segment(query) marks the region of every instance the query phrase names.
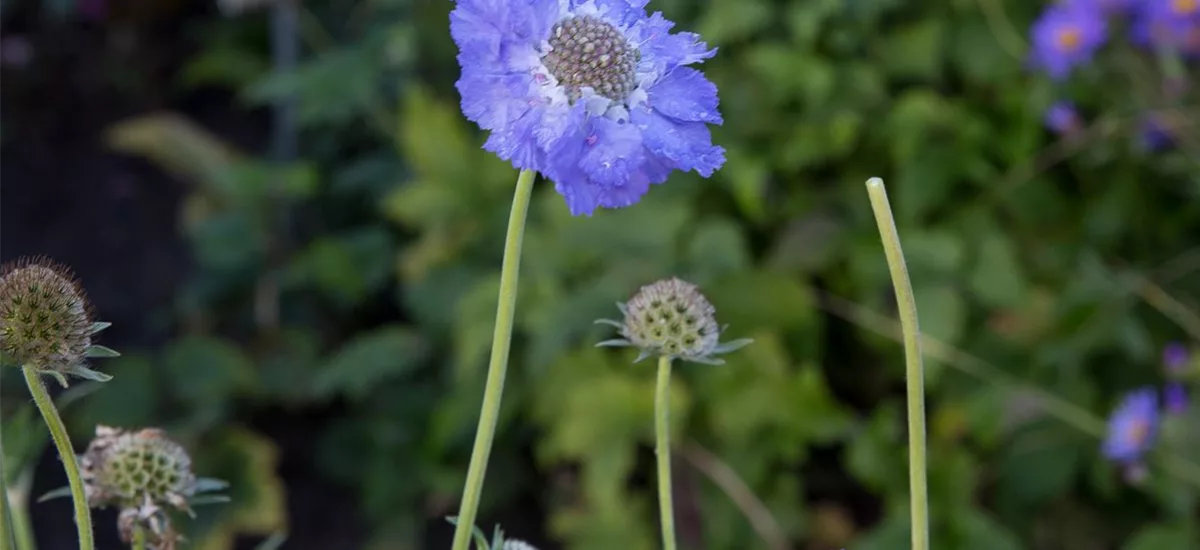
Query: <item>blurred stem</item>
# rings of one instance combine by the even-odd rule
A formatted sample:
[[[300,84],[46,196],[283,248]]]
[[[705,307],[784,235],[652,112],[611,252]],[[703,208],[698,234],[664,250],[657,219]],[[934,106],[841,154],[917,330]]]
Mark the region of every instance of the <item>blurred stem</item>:
[[[8,493],[8,502],[11,508],[17,550],[36,550],[37,546],[33,533],[31,519],[28,508],[29,487],[32,481],[32,472],[28,471],[21,475],[26,480],[18,484],[26,487],[22,488],[11,488]]]
[[[140,525],[134,527],[132,545],[132,550],[146,550],[146,537],[144,529]]]
[[[522,170],[518,177],[506,235],[500,282],[499,296],[492,345],[491,355],[477,431],[456,526],[452,550],[467,550],[471,539],[501,404],[511,340],[525,223],[536,173],[531,170]]]
[[[36,405],[46,422],[67,476],[73,500],[80,550],[94,550],[93,532],[90,512],[75,453],[69,438],[68,433],[46,388],[37,371],[26,365],[23,369],[25,378]]]
[[[659,356],[655,400],[655,416],[656,450],[660,518],[664,550],[676,550],[672,490],[670,436],[669,432],[671,357]]]
[[[878,178],[870,178],[866,184],[891,275],[901,321],[906,361],[907,406],[909,449],[909,464],[912,550],[929,550],[928,522],[928,502],[926,473],[926,437],[922,355],[917,310],[898,234],[883,181]]]
[[[11,496],[7,488],[7,471],[5,463],[5,457],[1,433],[0,435],[0,508],[2,508],[2,518],[0,518],[0,550],[14,550],[16,542],[14,537],[15,533],[15,523],[13,519],[13,512],[10,500]],[[2,426],[2,414],[0,414],[0,426]],[[0,378],[2,378],[2,372],[0,372]]]

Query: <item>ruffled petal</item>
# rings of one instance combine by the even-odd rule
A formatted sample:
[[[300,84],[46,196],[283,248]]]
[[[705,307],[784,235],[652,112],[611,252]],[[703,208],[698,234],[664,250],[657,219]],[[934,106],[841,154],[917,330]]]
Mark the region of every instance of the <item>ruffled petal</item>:
[[[597,117],[590,121],[591,130],[585,140],[584,153],[580,159],[580,166],[591,180],[603,186],[621,186],[628,183],[632,175],[644,162],[644,153],[641,132],[636,126],[630,123],[620,123],[604,117]]]
[[[650,87],[647,92],[651,106],[657,111],[678,121],[720,124],[724,121],[718,109],[717,87],[699,71],[688,67],[680,67],[673,70]]]
[[[462,76],[456,85],[461,97],[461,105],[464,115],[485,130],[494,130],[502,128],[523,116],[530,107],[532,77],[526,74],[486,74],[476,70],[464,69]]]
[[[599,203],[602,208],[622,208],[636,203],[647,193],[650,185],[661,183],[667,179],[671,169],[665,165],[657,158],[647,152],[644,156],[643,164],[632,174],[628,183],[621,186],[609,187],[602,190],[599,196]]]
[[[591,215],[598,206],[598,188],[590,182],[586,173],[579,165],[585,151],[587,135],[586,113],[583,103],[578,103],[566,111],[560,124],[564,131],[556,139],[547,141],[543,146],[546,153],[543,173],[555,183],[555,189],[566,201],[572,215]]]
[[[484,145],[484,149],[494,153],[502,159],[511,161],[514,167],[520,169],[538,169],[543,164],[544,152],[537,146],[534,133],[544,114],[544,109],[537,106],[530,106],[519,117],[502,127],[492,131]]]
[[[678,66],[693,64],[712,57],[716,54],[716,48],[709,49],[696,33],[685,32],[673,34],[669,32],[674,23],[664,18],[661,12],[656,12],[647,18],[641,20],[634,24],[630,32],[633,41],[638,44],[642,55],[642,62],[638,72],[649,72],[661,76]]]
[[[673,120],[660,114],[647,106],[643,106],[633,110],[631,114],[632,122],[641,129],[644,143],[648,150],[669,165],[685,171],[693,170],[705,177],[710,177],[714,171],[721,167],[725,161],[724,148],[711,144],[711,136],[705,122],[682,122]]]

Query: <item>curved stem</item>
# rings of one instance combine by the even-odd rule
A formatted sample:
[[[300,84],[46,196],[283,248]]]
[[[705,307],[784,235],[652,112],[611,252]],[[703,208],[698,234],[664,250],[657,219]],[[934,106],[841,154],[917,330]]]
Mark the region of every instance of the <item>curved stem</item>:
[[[660,518],[664,550],[676,550],[673,510],[670,437],[669,430],[671,357],[659,356],[655,402],[655,417],[656,449]]]
[[[928,522],[928,505],[926,461],[926,435],[924,401],[923,368],[917,309],[900,242],[883,181],[878,178],[871,178],[866,184],[884,249],[896,296],[902,329],[906,362],[906,389],[909,445],[909,464],[912,550],[929,550]]]
[[[48,427],[65,470],[73,499],[76,525],[78,530],[80,550],[94,550],[91,516],[75,453],[64,425],[45,386],[36,370],[27,366],[23,368],[26,381],[34,400]]]
[[[501,274],[499,296],[490,360],[479,421],[455,530],[452,550],[465,550],[469,547],[501,404],[510,346],[518,283],[519,270],[525,223],[536,172],[522,169],[518,178],[507,230]]]
[[[140,526],[135,526],[134,528],[132,540],[132,550],[146,550],[146,537],[144,529]]]

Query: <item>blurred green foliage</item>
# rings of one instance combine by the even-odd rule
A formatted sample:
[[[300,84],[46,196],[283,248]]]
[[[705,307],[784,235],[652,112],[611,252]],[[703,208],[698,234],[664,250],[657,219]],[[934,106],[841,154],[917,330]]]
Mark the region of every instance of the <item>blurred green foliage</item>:
[[[648,281],[675,275],[702,285],[733,337],[756,338],[723,367],[684,365],[675,380],[672,417],[681,449],[704,448],[732,470],[769,510],[768,525],[810,549],[897,550],[908,542],[901,349],[886,318],[893,310],[889,279],[862,182],[883,175],[889,184],[927,338],[932,540],[942,549],[1198,549],[1197,481],[1154,466],[1146,483],[1131,487],[1098,451],[1101,420],[1123,390],[1160,380],[1158,349],[1187,333],[1142,298],[1154,287],[1195,307],[1200,299],[1200,206],[1196,164],[1185,149],[1149,155],[1130,144],[1135,121],[1116,121],[1078,143],[1057,142],[1041,128],[1042,111],[1060,92],[1023,69],[1022,30],[1004,25],[1029,23],[1041,3],[950,0],[917,6],[896,1],[656,0],[651,5],[721,49],[703,69],[720,87],[725,120],[713,138],[728,149],[728,165],[710,181],[679,173],[632,208],[573,219],[548,182],[539,184],[529,218],[510,375],[485,494],[485,519],[532,494],[546,510],[547,536],[577,550],[652,549],[657,542],[650,460],[653,373],[627,352],[593,349],[609,333],[593,324]],[[180,338],[164,349],[111,361],[109,386],[69,409],[78,435],[96,423],[161,425],[192,436],[204,473],[232,481],[235,501],[207,549],[229,548],[230,532],[267,534],[285,525],[271,442],[236,426],[249,409],[303,410],[338,403],[341,417],[312,434],[323,473],[356,493],[381,548],[420,548],[425,523],[455,510],[475,427],[493,325],[503,230],[516,171],[480,148],[483,136],[458,113],[454,49],[446,29],[450,1],[306,2],[300,17],[307,57],[295,73],[271,72],[264,13],[207,21],[196,31],[204,46],[180,73],[180,85],[235,90],[248,110],[289,96],[298,100],[302,160],[273,164],[232,149],[186,120],[165,113],[124,122],[109,135],[115,149],[149,158],[193,185],[179,218],[197,263],[176,310]],[[680,521],[715,549],[764,547],[759,534],[709,472],[683,469],[700,522]],[[1074,95],[1097,98],[1112,92],[1094,81]],[[1200,462],[1194,447],[1172,458]]]

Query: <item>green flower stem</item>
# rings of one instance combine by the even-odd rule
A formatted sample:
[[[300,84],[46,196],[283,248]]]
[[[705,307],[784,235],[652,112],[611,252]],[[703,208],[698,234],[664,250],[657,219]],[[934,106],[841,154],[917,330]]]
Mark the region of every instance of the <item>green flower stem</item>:
[[[501,404],[509,353],[518,283],[520,260],[526,219],[536,171],[522,170],[518,178],[507,230],[501,274],[499,296],[490,361],[477,431],[455,530],[452,550],[468,550],[479,503]]]
[[[870,178],[866,184],[874,214],[881,237],[896,296],[901,324],[906,360],[906,384],[909,448],[909,466],[912,550],[929,550],[928,503],[926,452],[926,434],[924,402],[923,367],[917,309],[898,234],[883,181],[878,178]]]
[[[76,456],[65,427],[43,382],[35,369],[27,366],[23,368],[26,381],[34,400],[48,427],[65,470],[74,502],[75,520],[78,529],[80,550],[94,550],[93,532],[90,512]]]
[[[670,436],[669,429],[671,358],[667,356],[659,356],[655,402],[655,415],[656,449],[660,519],[664,550],[676,550],[676,543],[674,524],[672,489]]]
[[[5,458],[2,440],[0,436],[0,508],[2,508],[0,520],[0,550],[13,550],[16,548],[15,529],[15,523],[13,517],[13,511],[11,503],[11,495],[7,487],[7,472],[4,459]]]
[[[135,526],[132,539],[132,550],[146,550],[146,537],[145,532],[141,526]]]
[[[28,509],[28,491],[9,491],[9,503],[11,507],[14,525],[14,532],[17,550],[36,550],[37,546],[33,534],[32,524]]]

